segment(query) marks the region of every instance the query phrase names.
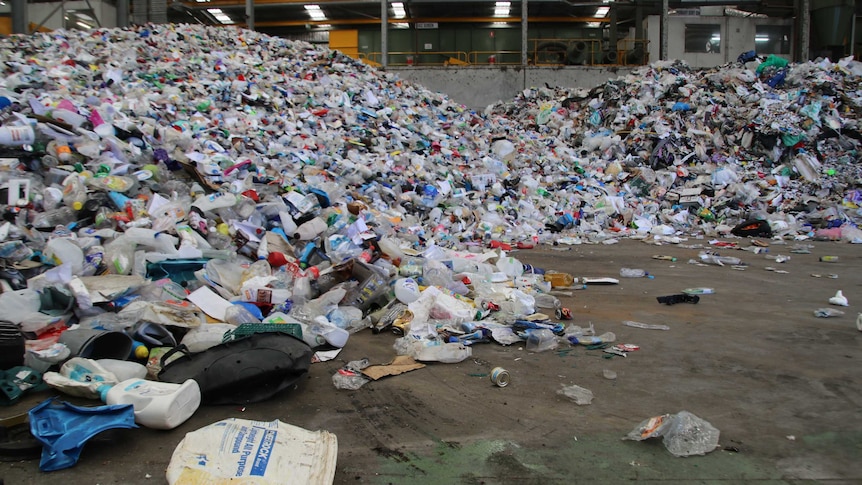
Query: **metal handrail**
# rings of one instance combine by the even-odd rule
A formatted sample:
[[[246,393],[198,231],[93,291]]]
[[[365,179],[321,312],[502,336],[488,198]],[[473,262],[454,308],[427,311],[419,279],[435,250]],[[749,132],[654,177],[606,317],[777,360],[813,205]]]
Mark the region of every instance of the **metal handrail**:
[[[493,51],[470,51],[468,54],[469,63],[472,65],[521,65],[521,51],[507,50],[495,50]]]
[[[622,39],[618,42],[617,49],[610,49],[606,41],[595,39],[570,39],[530,39],[529,64],[539,66],[554,66],[577,65],[599,66],[622,65],[627,66],[648,64],[648,49],[649,41],[645,39]],[[388,56],[388,66],[453,66],[521,65],[521,52],[512,50],[496,50],[492,51],[389,51]],[[377,52],[359,53],[360,59],[377,66],[382,65],[382,52]]]
[[[467,53],[463,51],[390,51],[388,54],[388,66],[440,66],[456,64],[459,65],[468,65]],[[369,52],[364,54],[365,59],[382,65],[382,52]],[[431,60],[430,56],[438,56],[437,59]]]

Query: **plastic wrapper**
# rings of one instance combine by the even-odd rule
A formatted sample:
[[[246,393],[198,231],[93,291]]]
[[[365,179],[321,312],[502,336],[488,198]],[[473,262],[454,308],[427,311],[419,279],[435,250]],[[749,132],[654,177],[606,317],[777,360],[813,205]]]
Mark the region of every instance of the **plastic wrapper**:
[[[579,405],[590,405],[593,399],[593,393],[588,389],[575,385],[566,386],[564,385],[557,392],[557,394],[562,395],[570,399]]]
[[[333,384],[337,389],[352,390],[357,390],[372,380],[362,374],[361,370],[369,366],[368,358],[349,362],[335,373],[332,378]]]
[[[676,414],[667,414],[650,418],[642,422],[623,438],[629,440],[641,441],[652,438],[662,437],[666,449],[675,456],[682,457],[705,454],[715,450],[718,446],[720,432],[708,422],[687,411],[681,411]]]

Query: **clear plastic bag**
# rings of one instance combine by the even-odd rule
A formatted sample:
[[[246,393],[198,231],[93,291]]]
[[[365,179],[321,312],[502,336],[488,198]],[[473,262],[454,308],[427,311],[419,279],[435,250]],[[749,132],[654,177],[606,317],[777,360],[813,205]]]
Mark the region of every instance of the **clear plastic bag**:
[[[667,414],[653,417],[643,421],[622,439],[641,441],[655,437],[663,437],[663,442],[665,446],[673,455],[681,457],[695,455],[703,455],[714,450],[718,447],[720,432],[708,422],[686,411],[682,411],[676,414]]]
[[[367,358],[356,361],[350,361],[333,375],[332,380],[334,385],[337,389],[354,390],[358,390],[372,379],[364,376],[360,371],[369,366],[369,361]]]
[[[577,405],[589,405],[594,397],[592,392],[588,389],[575,385],[564,386],[556,392],[557,394],[565,396],[573,400]]]

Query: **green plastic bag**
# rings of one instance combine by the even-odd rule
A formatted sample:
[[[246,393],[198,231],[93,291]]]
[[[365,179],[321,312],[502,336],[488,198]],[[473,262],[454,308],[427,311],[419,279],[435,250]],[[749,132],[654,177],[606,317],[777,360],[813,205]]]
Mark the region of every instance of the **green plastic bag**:
[[[756,72],[759,76],[762,72],[762,71],[770,67],[774,67],[780,69],[787,66],[789,62],[785,59],[781,57],[777,56],[773,54],[768,57],[764,62],[757,66]]]

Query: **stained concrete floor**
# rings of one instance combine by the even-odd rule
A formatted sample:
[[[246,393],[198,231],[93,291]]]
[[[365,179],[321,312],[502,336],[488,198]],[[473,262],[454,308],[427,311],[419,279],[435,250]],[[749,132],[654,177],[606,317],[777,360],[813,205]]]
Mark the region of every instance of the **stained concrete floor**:
[[[587,245],[516,252],[521,261],[582,276],[617,276],[621,266],[645,268],[655,279],[622,279],[616,286],[591,286],[562,299],[579,324],[593,323],[599,332],[614,331],[620,341],[642,347],[625,358],[605,359],[600,351],[576,347],[531,354],[521,346],[476,345],[472,358],[458,364],[431,364],[423,369],[370,383],[358,391],[335,390],[330,377],[344,362],[368,356],[374,364],[393,358],[393,334],[356,333],[336,360],[313,365],[308,379],[296,388],[265,402],[245,406],[202,407],[189,421],[172,431],[136,430],[111,431],[88,442],[76,467],[52,473],[40,473],[37,461],[0,462],[0,476],[6,483],[125,484],[165,483],[164,471],[175,447],[185,433],[227,417],[282,421],[313,430],[324,429],[337,434],[339,449],[335,483],[405,484],[614,483],[637,481],[685,483],[862,483],[862,373],[862,334],[854,323],[862,305],[862,260],[859,246],[814,241],[811,254],[791,254],[790,246],[772,245],[766,254],[724,249],[720,253],[741,258],[748,266],[744,270],[687,263],[699,250],[675,245],[655,246],[633,240],[614,245]],[[634,442],[620,439],[646,417],[685,410],[692,412],[721,430],[720,449],[704,456],[677,458],[667,452],[660,441]],[[660,305],[656,297],[699,286],[713,287],[716,294],[703,296],[698,304]],[[851,301],[841,317],[815,318],[814,310],[825,306],[838,289]],[[564,384],[586,387],[596,395],[591,405],[580,406],[555,392]],[[511,372],[511,384],[503,389],[492,386],[487,373],[499,365]],[[1,410],[5,416],[24,411],[52,393],[29,395],[21,404]],[[670,331],[646,330],[622,326],[624,319],[670,326]],[[651,259],[655,253],[676,256],[676,263]],[[822,255],[839,255],[838,263],[818,262]],[[766,256],[791,255],[790,261],[777,263]],[[603,369],[616,371],[617,380],[604,379]],[[690,239],[683,244],[707,244],[706,240]]]

